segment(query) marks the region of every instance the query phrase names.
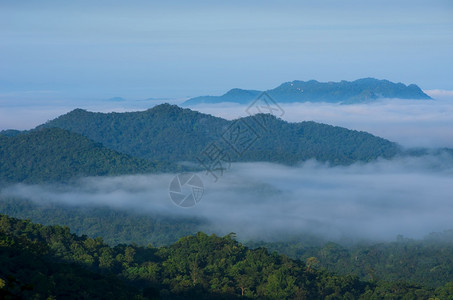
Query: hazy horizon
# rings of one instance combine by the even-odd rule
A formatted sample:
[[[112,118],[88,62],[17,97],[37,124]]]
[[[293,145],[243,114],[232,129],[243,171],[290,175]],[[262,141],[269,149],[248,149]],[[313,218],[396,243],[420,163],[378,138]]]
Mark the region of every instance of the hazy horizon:
[[[387,79],[395,82],[414,83],[424,89],[453,90],[453,83],[451,79],[453,44],[453,3],[447,0],[431,1],[416,0],[365,2],[350,0],[342,1],[340,6],[336,1],[311,2],[291,1],[280,2],[267,0],[216,2],[197,0],[188,2],[177,0],[163,2],[136,0],[126,2],[116,1],[60,1],[42,0],[39,4],[27,1],[0,1],[0,35],[2,39],[0,54],[2,69],[0,76],[0,95],[12,102],[31,95],[36,99],[49,99],[57,101],[88,101],[92,99],[106,99],[118,96],[133,99],[157,98],[161,97],[182,98],[210,94],[220,94],[233,87],[262,90],[293,80],[341,81],[369,77]]]

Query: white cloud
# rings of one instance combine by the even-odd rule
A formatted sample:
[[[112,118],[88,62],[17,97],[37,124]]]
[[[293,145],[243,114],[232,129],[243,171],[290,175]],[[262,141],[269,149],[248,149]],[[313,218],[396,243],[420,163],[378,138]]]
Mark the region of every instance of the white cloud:
[[[220,233],[237,232],[240,238],[271,239],[306,232],[313,233],[332,239],[346,236],[358,239],[386,240],[394,238],[398,234],[417,238],[434,231],[440,231],[453,228],[453,204],[451,200],[453,179],[453,158],[445,154],[440,156],[410,157],[377,161],[373,163],[334,167],[312,161],[293,167],[267,163],[247,163],[235,164],[215,183],[209,175],[199,174],[205,184],[205,193],[200,203],[194,207],[185,209],[175,206],[169,198],[168,189],[173,174],[91,178],[85,178],[74,184],[62,185],[14,185],[3,189],[1,194],[5,196],[22,197],[38,202],[50,201],[72,205],[100,205],[120,209],[134,209],[142,213],[156,213],[183,216],[193,216],[207,219],[211,225],[203,229]]]
[[[434,99],[439,98],[448,97],[453,98],[453,90],[431,89],[433,90],[424,90],[424,92]]]
[[[367,104],[346,105],[323,103],[303,103],[279,104],[285,111],[283,119],[290,122],[314,121],[361,131],[366,131],[378,136],[397,142],[406,147],[453,147],[453,96],[432,101],[420,100],[407,100],[387,99]],[[237,105],[230,103],[221,104],[204,104],[191,107],[196,110],[229,119],[233,119],[242,116],[246,116],[246,106]]]

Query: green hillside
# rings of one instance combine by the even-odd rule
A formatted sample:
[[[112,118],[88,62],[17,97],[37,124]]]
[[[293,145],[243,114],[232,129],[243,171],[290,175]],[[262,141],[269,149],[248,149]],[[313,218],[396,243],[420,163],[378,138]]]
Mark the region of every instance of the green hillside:
[[[330,242],[321,236],[309,235],[300,235],[296,238],[278,242],[243,241],[250,248],[264,247],[272,251],[287,255],[292,258],[304,261],[315,256],[318,262],[317,268],[324,268],[330,272],[345,275],[356,275],[362,280],[404,281],[434,288],[439,288],[453,281],[453,230],[440,233],[432,233],[423,239],[417,240],[409,239],[398,236],[395,241],[351,244],[348,240],[344,241]],[[111,246],[134,243],[141,246],[151,244],[155,246],[167,246],[172,244],[182,237],[193,234],[199,231],[212,232],[209,222],[199,218],[191,217],[177,217],[159,214],[140,214],[136,212],[124,210],[117,210],[106,207],[66,207],[62,205],[45,203],[40,205],[29,201],[18,199],[0,199],[0,213],[23,219],[30,219],[34,222],[49,225],[59,224],[70,227],[77,234],[95,238],[102,237],[105,242]]]
[[[426,299],[436,296],[445,300],[453,297],[451,286],[447,285],[436,290],[402,282],[364,282],[353,276],[340,276],[316,269],[316,259],[309,259],[306,263],[273,253],[269,253],[265,248],[250,249],[234,240],[234,233],[223,237],[201,233],[183,238],[169,247],[156,248],[122,244],[112,248],[107,245],[99,238],[95,239],[71,234],[68,227],[39,225],[0,215],[0,294],[1,298],[66,299],[95,299],[106,298],[129,299],[331,299]]]
[[[58,128],[47,128],[13,136],[0,135],[0,181],[9,182],[25,182],[60,181],[79,176],[95,176],[140,173],[165,170],[169,168],[169,164],[151,162],[146,160],[134,158],[103,147],[100,143],[96,143],[81,135]]]
[[[390,158],[400,151],[396,144],[370,134],[333,126],[311,122],[289,123],[269,115],[243,118],[236,121],[230,121],[168,104],[163,104],[142,112],[112,113],[94,113],[78,109],[40,126],[39,128],[57,127],[81,134],[114,150],[140,158],[174,162],[183,161],[196,161],[212,143],[229,152],[232,161],[263,161],[287,163],[291,164],[309,159],[315,159],[336,164],[347,164],[359,161],[369,161],[379,157]],[[232,128],[239,123],[245,125],[254,140],[247,149],[238,154],[224,138],[236,128]],[[263,128],[261,121],[257,122],[258,118],[266,123]]]

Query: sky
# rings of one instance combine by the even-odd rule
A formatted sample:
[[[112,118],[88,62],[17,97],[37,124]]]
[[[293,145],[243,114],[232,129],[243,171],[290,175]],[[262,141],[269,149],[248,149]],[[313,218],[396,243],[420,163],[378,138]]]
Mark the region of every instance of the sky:
[[[234,87],[261,90],[271,89],[286,81],[315,79],[321,81],[353,80],[364,77],[374,77],[408,84],[415,83],[423,89],[453,90],[453,2],[448,0],[426,1],[350,1],[254,1],[143,1],[139,0],[123,1],[48,1],[0,1],[0,106],[40,104],[51,105],[69,104],[83,106],[91,101],[119,96],[134,100],[152,98],[183,98],[204,95],[219,95]]]

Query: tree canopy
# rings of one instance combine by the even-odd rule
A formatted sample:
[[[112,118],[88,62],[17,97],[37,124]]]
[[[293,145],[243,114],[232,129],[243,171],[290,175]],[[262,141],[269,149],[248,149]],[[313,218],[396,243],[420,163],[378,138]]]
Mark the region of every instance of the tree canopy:
[[[234,234],[221,237],[200,233],[182,238],[171,246],[158,248],[121,244],[111,248],[100,238],[93,239],[86,236],[78,236],[71,233],[68,227],[45,226],[0,215],[0,296],[11,299],[18,297],[41,299],[56,298],[99,298],[112,297],[116,298],[157,299],[305,299],[427,299],[432,296],[444,299],[453,299],[453,287],[450,283],[436,290],[402,282],[366,282],[349,275],[336,275],[316,269],[300,260],[291,259],[286,256],[268,252],[265,248],[250,249],[234,240]]]

